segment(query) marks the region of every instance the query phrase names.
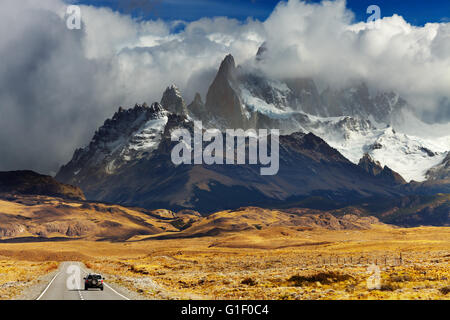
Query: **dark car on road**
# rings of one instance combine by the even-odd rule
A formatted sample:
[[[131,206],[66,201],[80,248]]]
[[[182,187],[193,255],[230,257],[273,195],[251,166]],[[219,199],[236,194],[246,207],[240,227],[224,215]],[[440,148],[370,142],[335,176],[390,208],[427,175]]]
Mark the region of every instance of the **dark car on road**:
[[[90,288],[98,288],[102,290],[102,292],[104,288],[103,283],[104,278],[100,275],[96,274],[89,274],[88,276],[84,278],[85,282],[85,290],[87,290]]]

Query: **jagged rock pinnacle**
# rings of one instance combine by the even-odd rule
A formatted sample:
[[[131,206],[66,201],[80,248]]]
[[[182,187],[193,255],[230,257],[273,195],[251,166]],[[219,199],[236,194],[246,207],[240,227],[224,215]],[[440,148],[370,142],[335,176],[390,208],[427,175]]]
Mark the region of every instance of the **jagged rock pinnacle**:
[[[227,55],[221,64],[221,65],[214,81],[208,91],[206,99],[206,107],[207,111],[227,121],[229,125],[234,128],[243,128],[244,114],[237,90],[236,89],[237,86],[236,81],[236,65],[232,55]]]
[[[218,76],[223,76],[226,78],[232,77],[236,68],[234,57],[230,54],[226,56],[224,60],[223,60],[219,69]]]
[[[186,115],[187,113],[186,105],[184,100],[183,99],[179,90],[175,85],[170,85],[165,91],[161,100],[161,104],[164,108],[170,112],[181,115]]]

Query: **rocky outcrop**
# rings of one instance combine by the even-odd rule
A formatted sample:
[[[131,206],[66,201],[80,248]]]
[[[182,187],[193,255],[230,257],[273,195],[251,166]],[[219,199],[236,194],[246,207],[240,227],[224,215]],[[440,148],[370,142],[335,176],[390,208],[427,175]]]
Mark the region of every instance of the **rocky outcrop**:
[[[211,116],[208,112],[202,99],[200,94],[196,93],[195,97],[192,103],[187,107],[188,113],[194,117],[195,118],[202,121],[208,121],[211,117]]]
[[[166,89],[161,100],[161,105],[168,111],[176,114],[183,115],[187,115],[187,110],[186,105],[178,88],[174,85],[172,85]]]
[[[372,159],[370,155],[366,153],[360,161],[358,165],[371,175],[378,177],[387,183],[393,185],[401,185],[406,184],[406,181],[402,178],[400,174],[397,173],[385,165],[384,168],[379,162]]]
[[[10,223],[5,223],[7,224],[2,224],[0,227],[0,238],[14,237],[18,236],[26,231],[26,227],[22,225],[18,224]]]
[[[383,171],[383,167],[381,165],[378,161],[374,161],[369,154],[366,153],[359,163],[359,166],[363,168],[365,171],[374,176],[378,176]]]
[[[15,194],[28,195],[40,195],[51,196],[69,199],[81,200],[85,199],[83,192],[80,188],[71,185],[60,183],[53,178],[49,176],[39,174],[32,171],[13,171],[11,172],[0,172],[0,194],[15,195]]]
[[[448,152],[446,158],[438,165],[432,168],[426,173],[428,180],[432,181],[443,180],[449,180],[450,178],[450,152]]]
[[[354,85],[338,90],[328,88],[321,93],[321,101],[324,111],[327,116],[345,116],[360,117],[366,119],[373,117],[377,122],[384,123],[389,123],[392,115],[398,112],[402,109],[408,107],[407,102],[396,94],[391,92],[377,92],[374,94],[371,93],[366,83],[361,82]]]
[[[291,79],[286,81],[287,85],[291,90],[295,98],[295,101],[292,101],[291,106],[294,110],[297,110],[305,112],[309,114],[321,116],[327,116],[326,110],[324,110],[323,105],[321,101],[320,95],[313,79],[307,78],[299,78],[295,79]]]

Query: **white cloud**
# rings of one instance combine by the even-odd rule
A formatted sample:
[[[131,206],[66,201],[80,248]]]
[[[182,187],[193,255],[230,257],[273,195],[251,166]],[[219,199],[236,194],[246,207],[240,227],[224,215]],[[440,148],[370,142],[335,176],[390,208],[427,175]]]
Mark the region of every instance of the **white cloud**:
[[[292,0],[287,3],[280,4],[264,24],[267,33],[269,50],[265,68],[267,72],[279,76],[310,76],[323,79],[327,83],[341,85],[353,79],[364,79],[374,88],[396,91],[406,98],[420,112],[437,108],[443,97],[450,96],[450,24],[429,23],[422,27],[413,26],[397,15],[383,18],[380,22],[380,27],[375,29],[366,23],[352,24],[352,13],[345,8],[345,1],[339,0],[334,2],[326,1],[321,4],[307,4],[298,0]]]
[[[380,30],[369,30],[364,23],[353,24],[353,14],[347,10],[344,1],[309,4],[296,0],[280,4],[265,22],[250,19],[243,22],[226,18],[206,18],[191,22],[140,21],[105,8],[82,6],[83,30],[67,30],[64,19],[65,5],[61,0],[31,1],[2,0],[0,4],[0,101],[1,115],[0,122],[1,170],[29,168],[46,172],[53,171],[70,158],[74,149],[87,143],[97,127],[121,105],[129,106],[137,102],[151,102],[159,100],[165,87],[173,83],[178,84],[189,103],[197,90],[204,95],[220,62],[226,54],[232,53],[238,63],[245,65],[253,60],[259,46],[267,40],[270,52],[263,68],[269,73],[277,77],[296,76],[314,76],[327,83],[340,84],[352,78],[364,78],[373,86],[398,91],[422,110],[433,112],[438,100],[450,96],[450,24],[429,24],[423,27],[412,26],[399,16],[383,18]],[[186,25],[183,31],[174,34],[175,25]]]

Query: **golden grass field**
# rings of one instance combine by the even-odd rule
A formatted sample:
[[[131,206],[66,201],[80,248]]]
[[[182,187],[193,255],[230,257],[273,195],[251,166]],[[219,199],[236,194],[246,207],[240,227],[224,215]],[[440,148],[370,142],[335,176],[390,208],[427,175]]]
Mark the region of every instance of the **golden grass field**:
[[[450,299],[450,227],[399,228],[381,223],[378,219],[366,216],[357,208],[338,209],[337,215],[310,209],[272,210],[252,207],[219,212],[204,218],[191,210],[177,213],[166,210],[149,210],[78,201],[70,201],[40,196],[31,196],[0,200],[0,299],[10,299],[18,296],[38,281],[41,276],[55,270],[61,261],[79,261],[107,277],[107,281],[115,282],[139,293],[148,299]],[[372,275],[367,269],[373,265],[379,266],[380,288],[369,290],[367,280]]]
[[[58,263],[49,261],[44,262],[38,261],[28,261],[12,259],[9,257],[0,257],[0,299],[5,300],[14,298],[21,294],[27,287],[35,283],[39,277],[58,268]]]
[[[1,284],[17,281],[31,282],[35,277],[54,268],[52,261],[82,261],[89,267],[106,275],[108,281],[116,282],[140,293],[150,299],[450,299],[450,228],[425,227],[410,229],[393,228],[385,225],[377,225],[368,230],[299,230],[288,227],[275,227],[263,230],[242,231],[218,236],[187,239],[132,241],[117,243],[78,240],[68,242],[0,244]],[[381,278],[381,287],[378,291],[367,289],[368,266],[375,263],[379,265]],[[24,285],[11,290],[0,289],[2,299],[11,298],[14,293],[19,294]]]

